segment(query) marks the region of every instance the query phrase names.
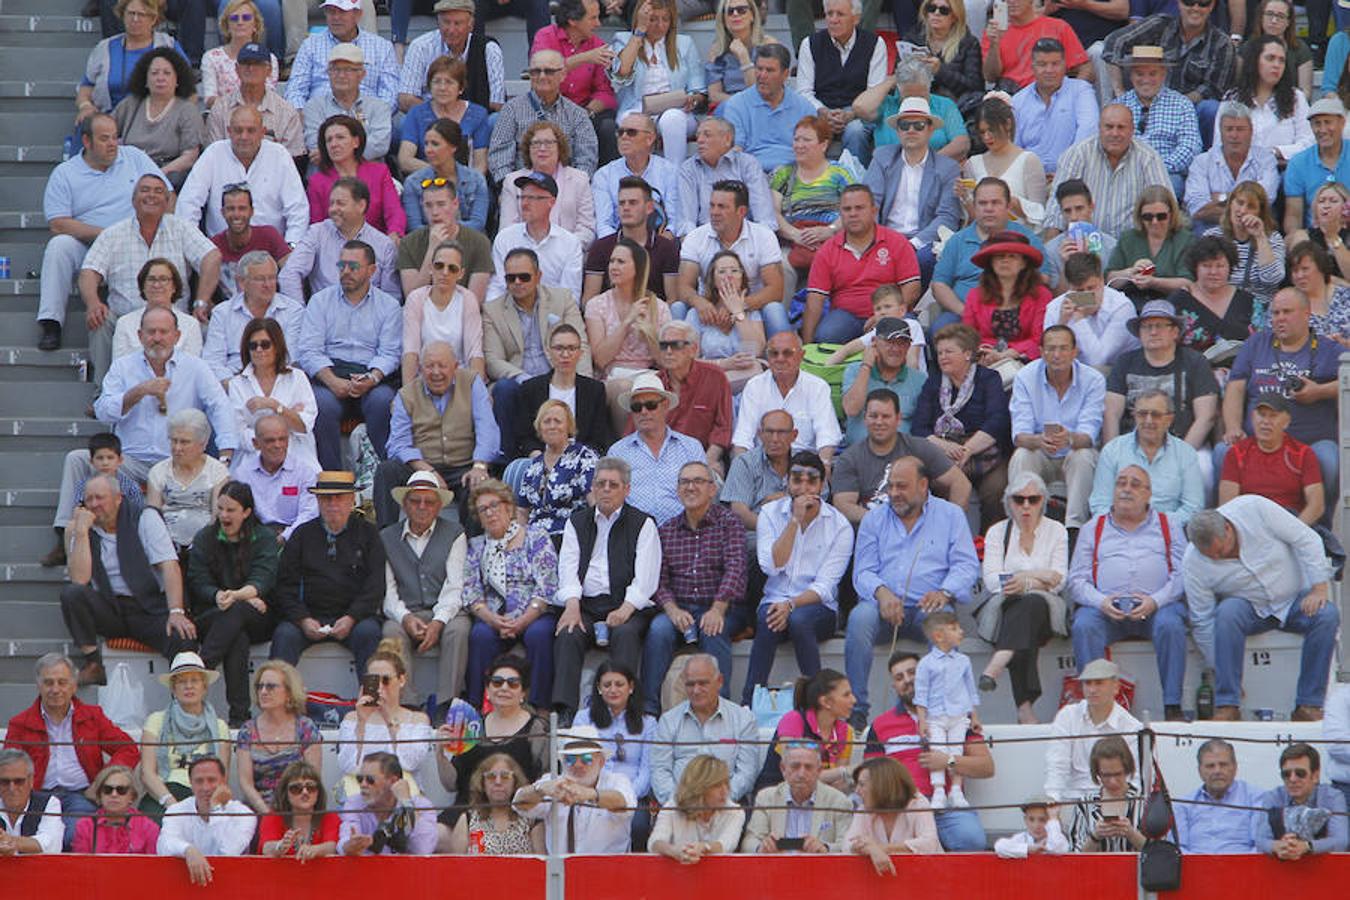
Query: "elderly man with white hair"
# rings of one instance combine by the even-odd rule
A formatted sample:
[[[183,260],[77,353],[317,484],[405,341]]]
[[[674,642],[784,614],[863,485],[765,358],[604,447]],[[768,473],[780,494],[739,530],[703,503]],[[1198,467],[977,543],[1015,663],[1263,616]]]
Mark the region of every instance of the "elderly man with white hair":
[[[1261,184],[1270,198],[1275,198],[1280,188],[1280,173],[1272,148],[1255,145],[1253,141],[1254,127],[1252,110],[1235,99],[1220,104],[1217,117],[1217,139],[1211,148],[1195,156],[1187,172],[1183,203],[1192,218],[1208,225],[1218,224],[1226,207],[1228,195],[1239,182],[1252,181]]]
[[[214,309],[201,355],[219,381],[226,382],[242,370],[241,339],[246,326],[254,319],[269,318],[276,320],[282,329],[289,351],[293,354],[298,348],[305,306],[301,300],[278,292],[278,267],[274,258],[267,251],[257,250],[243,254],[235,270],[238,289],[234,296]]]
[[[746,185],[750,194],[750,220],[776,230],[777,221],[764,170],[754,156],[736,148],[737,138],[735,125],[728,119],[712,116],[702,121],[696,129],[695,140],[697,152],[683,161],[679,168],[679,202],[682,218],[691,228],[708,223],[711,192],[714,184],[726,180],[740,181]]]
[[[730,383],[723,369],[715,363],[700,359],[700,336],[698,330],[687,321],[673,321],[664,324],[659,331],[659,376],[662,385],[680,399],[666,415],[666,424],[676,432],[696,439],[704,446],[708,463],[720,474],[724,474],[734,421]],[[635,420],[630,417],[630,428]]]
[[[870,159],[873,125],[855,116],[852,106],[853,100],[864,91],[885,81],[888,58],[886,45],[875,32],[858,27],[863,11],[862,0],[823,0],[825,27],[801,41],[798,52],[797,89],[829,123],[846,150],[850,152],[865,166]]]
[[[550,854],[566,853],[621,854],[629,852],[631,845],[630,826],[637,801],[631,782],[625,775],[606,769],[605,745],[595,727],[583,725],[567,728],[558,740],[558,756],[563,772],[558,776],[548,774],[516,791],[512,804],[530,821],[544,821],[546,846]]]
[[[34,790],[34,763],[24,750],[8,748],[0,751],[0,858],[21,855],[61,853],[62,847],[62,832],[61,804],[58,797]]]

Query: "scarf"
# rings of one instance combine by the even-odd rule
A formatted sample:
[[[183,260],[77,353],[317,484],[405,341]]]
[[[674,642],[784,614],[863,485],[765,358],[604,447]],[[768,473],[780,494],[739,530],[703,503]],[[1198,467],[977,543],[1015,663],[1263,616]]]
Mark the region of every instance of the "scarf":
[[[157,748],[157,759],[160,777],[166,780],[174,769],[186,769],[192,760],[202,756],[215,755],[214,743],[218,738],[214,729],[218,716],[209,701],[204,703],[203,712],[199,715],[188,714],[179,704],[176,699],[172,699],[166,711],[159,739],[161,743]]]
[[[520,531],[519,523],[513,520],[501,540],[485,536],[486,545],[481,564],[481,568],[485,582],[503,601],[490,604],[495,612],[499,612],[508,592],[508,546]]]
[[[939,391],[939,404],[942,410],[934,426],[934,432],[939,438],[961,442],[965,436],[965,425],[956,417],[972,397],[975,384],[976,365],[971,364],[963,381],[953,396],[954,385],[951,379],[944,374],[941,379]]]

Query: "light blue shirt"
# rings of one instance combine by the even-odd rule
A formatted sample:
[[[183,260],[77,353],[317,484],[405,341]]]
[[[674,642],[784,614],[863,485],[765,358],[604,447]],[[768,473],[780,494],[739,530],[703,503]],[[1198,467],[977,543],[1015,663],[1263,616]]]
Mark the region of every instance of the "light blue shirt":
[[[1219,600],[1230,597],[1246,598],[1258,618],[1273,617],[1283,623],[1297,600],[1313,586],[1328,581],[1330,571],[1323,544],[1318,534],[1272,500],[1252,494],[1237,497],[1217,508],[1238,533],[1239,558],[1213,560],[1189,546],[1184,558],[1185,587],[1194,640],[1210,667],[1214,667],[1214,617]]]
[[[1276,196],[1281,185],[1280,175],[1274,153],[1270,148],[1252,145],[1235,178],[1224,157],[1222,146],[1217,143],[1208,150],[1198,154],[1192,162],[1187,173],[1184,197],[1186,210],[1192,214],[1211,202],[1213,193],[1229,194],[1238,183],[1244,181],[1256,181],[1266,190],[1268,198]]]
[[[719,696],[717,710],[703,723],[691,712],[689,701],[682,701],[659,718],[651,751],[651,785],[653,794],[661,804],[670,803],[685,767],[696,756],[709,753],[727,763],[731,771],[731,800],[737,801],[750,794],[762,765],[761,750],[754,742],[760,739],[754,714],[746,707]]]
[[[877,603],[876,591],[884,585],[902,599],[907,607],[917,606],[920,598],[930,591],[945,590],[954,595],[959,603],[969,603],[981,570],[963,509],[930,494],[912,530],[908,529],[889,503],[874,508],[865,515],[858,530],[854,564],[853,581],[860,603]]]
[[[656,733],[657,721],[654,716],[644,714],[642,734],[634,735],[629,733],[622,717],[613,720],[607,728],[596,727],[606,754],[604,770],[626,776],[633,786],[635,795],[639,798],[647,797],[651,786],[651,742]],[[573,727],[594,726],[588,705],[583,705],[573,720]],[[618,759],[620,742],[616,737],[622,741],[624,760]]]
[[[1165,555],[1168,542],[1162,531],[1158,512],[1150,510],[1146,519],[1134,530],[1126,530],[1107,512],[1099,548],[1096,543],[1097,518],[1090,519],[1080,530],[1067,581],[1073,600],[1079,605],[1105,609],[1109,595],[1126,592],[1147,593],[1160,607],[1181,599],[1183,591],[1182,561],[1187,545],[1184,533],[1169,520],[1170,544],[1170,563]],[[1093,559],[1097,562],[1097,577],[1093,578]]]
[[[619,457],[628,462],[631,468],[631,491],[627,502],[651,516],[659,524],[682,512],[683,507],[678,498],[676,484],[680,468],[688,462],[706,462],[706,453],[698,440],[667,427],[666,438],[661,447],[659,454],[654,456],[638,432],[625,436],[614,443],[608,450],[608,455]]]
[[[1180,532],[1195,512],[1204,507],[1204,486],[1200,475],[1198,453],[1189,443],[1169,433],[1151,461],[1139,445],[1136,432],[1129,432],[1110,441],[1102,448],[1095,471],[1090,506],[1093,514],[1104,514],[1112,504],[1115,479],[1123,468],[1132,465],[1142,468],[1149,474],[1151,485],[1151,506],[1167,514],[1172,527]]]
[[[1047,104],[1041,99],[1034,81],[1017,92],[1012,99],[1018,145],[1035,153],[1040,159],[1047,174],[1054,174],[1060,154],[1074,144],[1095,136],[1098,128],[1099,109],[1093,84],[1068,76]]]
[[[928,716],[956,716],[969,715],[979,703],[970,659],[956,648],[946,652],[934,646],[919,662],[917,667],[913,705],[924,708]]]
[[[1048,381],[1044,359],[1037,359],[1026,366],[1015,375],[1010,406],[1013,436],[1042,434],[1045,423],[1058,423],[1070,431],[1088,435],[1095,442],[1099,436],[1104,412],[1105,378],[1098,371],[1075,360],[1071,382],[1062,399]],[[1062,458],[1070,452],[1066,446],[1056,454]]]
[[[816,111],[810,101],[794,90],[785,90],[784,97],[776,107],[770,107],[756,86],[741,91],[717,106],[716,115],[732,123],[735,128],[736,145],[756,158],[765,172],[771,172],[779,166],[793,164],[792,140],[796,124],[804,117],[816,115]]]
[[[198,358],[175,351],[166,364],[165,375],[171,382],[165,397],[166,411],[162,412],[157,397],[144,396],[129,410],[122,412],[125,393],[142,383],[157,377],[143,353],[128,354],[113,361],[103,381],[101,394],[94,404],[96,419],[110,425],[121,441],[123,454],[144,462],[153,463],[169,457],[168,417],[181,409],[196,408],[205,412],[212,428],[215,444],[220,450],[234,450],[237,446],[234,424],[234,411],[224,391],[208,366]]]
[[[500,432],[494,415],[488,391],[481,378],[475,378],[472,384],[471,403],[475,443],[472,460],[484,462],[495,460],[500,453]],[[406,408],[401,394],[397,394],[391,406],[390,431],[386,446],[387,456],[405,463],[423,459],[423,452],[414,445],[411,417]],[[437,396],[423,385],[423,389],[440,414],[444,414],[452,396],[452,391]]]
[[[201,357],[210,366],[217,380],[225,381],[242,371],[241,342],[244,330],[253,317],[246,307],[243,294],[239,293],[226,303],[219,306],[213,311]],[[281,327],[289,352],[294,353],[298,348],[305,305],[278,292],[269,304],[264,317],[276,320]]]
[[[971,261],[974,254],[979,250],[985,239],[978,231],[976,224],[972,223],[951,235],[943,246],[943,251],[934,268],[933,281],[941,283],[951,288],[960,300],[964,301],[969,291],[979,283],[983,270]],[[1044,251],[1040,237],[1020,222],[1008,221],[1004,229],[1015,231],[1028,237],[1033,246]],[[1043,254],[1043,261],[1039,271],[1048,276],[1052,275],[1054,270],[1047,254]]]
[[[1258,814],[1248,810],[1231,807],[1258,806],[1262,794],[1243,781],[1235,780],[1222,798],[1214,798],[1202,785],[1186,798],[1195,803],[1180,803],[1173,806],[1180,847],[1185,854],[1253,853],[1255,849],[1253,834],[1253,818]]]
[[[1315,144],[1294,155],[1289,161],[1284,174],[1284,192],[1287,197],[1303,198],[1304,204],[1304,227],[1312,223],[1311,214],[1316,191],[1325,183],[1334,181],[1344,184],[1350,184],[1350,147],[1343,146],[1334,170],[1326,168],[1321,159],[1319,147]]]
[[[896,395],[900,408],[901,421],[898,431],[907,434],[911,431],[912,421],[925,381],[923,374],[906,366],[901,367],[895,379],[888,382],[882,378],[877,367],[873,366],[869,371],[867,390],[869,396],[873,390],[887,389]],[[848,417],[845,424],[845,444],[851,446],[866,439],[867,433],[864,412]],[[847,393],[855,382],[861,370],[861,361],[847,364],[842,381],[842,392]]]
[[[382,372],[387,376],[398,370],[402,349],[402,308],[394,297],[371,285],[359,303],[353,304],[347,300],[340,286],[332,286],[317,293],[310,299],[303,318],[297,363],[312,379],[320,370],[333,366],[335,360],[358,364]]]
[[[719,159],[715,166],[710,166],[696,153],[686,158],[679,168],[681,218],[692,228],[709,222],[708,209],[713,184],[724,179],[739,180],[746,184],[750,195],[750,220],[776,231],[778,223],[768,186],[767,177],[756,159],[743,151],[731,149]]]
[[[101,171],[89,166],[82,153],[58,165],[50,175],[44,191],[43,208],[46,219],[73,218],[86,225],[104,228],[134,216],[131,200],[135,184],[142,176],[149,174],[164,178],[160,169],[145,152],[133,146],[121,145],[115,160],[107,170]]]
[[[303,110],[310,97],[322,91],[331,90],[327,69],[330,51],[340,43],[328,28],[320,32],[311,34],[302,42],[293,63],[285,94],[288,102],[298,110]],[[379,35],[360,29],[353,41],[363,52],[365,73],[359,89],[361,94],[371,94],[385,101],[391,108],[396,105],[400,74],[399,66],[392,43]]]
[[[337,266],[343,247],[349,239],[344,236],[333,221],[325,220],[311,225],[302,237],[294,246],[278,276],[278,291],[291,297],[300,298],[305,297],[305,285],[308,281],[311,297],[325,290],[338,287],[340,283]],[[397,268],[397,251],[391,239],[364,221],[354,238],[370,245],[375,253],[377,268],[371,284],[395,298],[401,297],[402,291]]]
[[[1345,851],[1350,843],[1350,822],[1345,814],[1347,810],[1346,800],[1341,790],[1319,782],[1306,805],[1328,810],[1332,813],[1323,836],[1312,840],[1312,853],[1317,854]],[[1269,854],[1279,836],[1273,835],[1269,815],[1257,812],[1251,819],[1254,842],[1257,852]],[[1284,787],[1280,786],[1265,793],[1255,805],[1268,808],[1290,809],[1295,805]]]
[[[620,179],[631,176],[642,177],[654,190],[654,199],[665,212],[670,230],[679,237],[684,235],[694,226],[685,217],[684,208],[680,202],[680,170],[663,156],[652,154],[645,171],[639,175],[631,170],[627,160],[621,157],[598,168],[592,180],[597,238],[605,237],[619,230],[619,221],[617,209],[617,194]]]
[[[847,568],[853,547],[853,527],[840,512],[828,503],[822,502],[819,512],[803,532],[797,535],[792,551],[785,565],[776,567],[773,562],[773,545],[790,525],[792,501],[790,494],[766,504],[760,509],[756,533],[756,546],[758,562],[767,579],[760,605],[787,600],[808,591],[815,593],[826,608],[838,611],[837,587]]]

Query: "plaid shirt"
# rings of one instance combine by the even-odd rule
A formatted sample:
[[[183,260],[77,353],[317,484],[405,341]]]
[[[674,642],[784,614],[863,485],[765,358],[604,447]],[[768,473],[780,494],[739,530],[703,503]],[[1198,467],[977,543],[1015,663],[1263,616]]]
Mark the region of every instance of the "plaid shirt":
[[[1119,65],[1128,58],[1135,45],[1159,45],[1167,57],[1176,63],[1168,68],[1167,86],[1183,94],[1197,93],[1199,99],[1220,99],[1236,82],[1236,51],[1229,36],[1210,22],[1202,35],[1189,43],[1184,41],[1180,19],[1169,15],[1155,15],[1116,30],[1104,40],[1102,56],[1107,63]]]
[[[658,528],[662,549],[662,559],[659,586],[653,600],[660,606],[677,602],[681,607],[708,606],[715,602],[744,603],[747,574],[745,529],[737,516],[720,503],[712,503],[696,531],[691,529],[683,511]]]
[[[571,166],[591,175],[595,174],[598,158],[598,143],[594,125],[585,110],[561,94],[552,105],[544,106],[531,89],[526,94],[512,98],[502,106],[493,129],[489,147],[489,170],[494,181],[501,182],[508,174],[525,164],[519,157],[519,142],[526,129],[535,122],[548,120],[555,123],[563,130],[571,149]]]
[[[1183,94],[1164,86],[1145,110],[1135,90],[1129,90],[1116,101],[1129,108],[1134,118],[1136,134],[1156,150],[1169,173],[1184,175],[1201,149],[1201,143],[1195,106]]]
[[[198,230],[195,223],[167,213],[161,219],[152,242],[148,246],[140,232],[139,220],[134,216],[104,229],[92,244],[82,263],[82,268],[93,270],[103,277],[108,287],[108,302],[111,312],[119,317],[145,305],[140,294],[137,277],[143,265],[151,258],[165,258],[172,262],[185,284],[191,271],[199,271],[206,255],[218,252],[209,239]]]

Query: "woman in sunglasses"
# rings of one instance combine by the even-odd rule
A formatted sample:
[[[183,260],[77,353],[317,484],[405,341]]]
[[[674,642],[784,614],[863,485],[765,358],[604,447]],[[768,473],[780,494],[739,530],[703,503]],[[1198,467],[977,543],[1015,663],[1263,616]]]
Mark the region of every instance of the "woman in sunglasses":
[[[605,748],[607,770],[627,777],[640,801],[650,795],[650,742],[656,730],[656,717],[642,713],[637,677],[624,665],[607,660],[597,667],[594,679],[594,689],[588,704],[579,710],[573,722],[574,727],[595,726]],[[634,849],[639,850],[646,845],[646,836],[651,826],[651,815],[645,803],[640,803],[633,822]]]
[[[318,771],[322,766],[322,736],[317,724],[306,715],[306,693],[302,679],[294,667],[282,660],[269,660],[259,666],[253,677],[254,701],[260,713],[240,727],[236,741],[236,758],[241,800],[261,815],[276,807],[280,776],[294,763],[304,762]]]
[[[284,53],[285,47],[279,4],[275,4],[276,12],[273,40],[268,41],[264,19],[253,0],[230,0],[221,7],[218,19],[219,33],[222,37],[228,36],[228,40],[204,53],[201,66],[201,93],[205,106],[209,109],[219,97],[229,94],[238,89],[240,84],[236,70],[236,62],[240,50],[247,43],[267,44],[273,51],[266,86],[269,90],[275,90],[279,72],[277,53]]]
[[[1177,200],[1169,187],[1161,185],[1150,185],[1140,192],[1134,208],[1134,228],[1122,232],[1106,266],[1108,284],[1122,291],[1138,304],[1150,299],[1164,298],[1173,291],[1188,289],[1193,272],[1186,261],[1186,252],[1195,239],[1193,231],[1182,222]]]
[[[542,854],[546,852],[543,823],[538,820],[531,821],[520,815],[510,804],[516,791],[530,783],[520,765],[508,753],[492,753],[478,765],[470,779],[467,815],[460,816],[453,828],[438,823],[439,839],[437,853],[495,855]]]
[[[402,376],[403,384],[412,384],[418,375],[421,350],[432,342],[444,342],[453,349],[457,362],[468,367],[486,381],[481,309],[476,295],[460,281],[464,267],[464,252],[457,241],[447,241],[436,246],[432,258],[431,284],[416,289],[407,296],[403,309]]]
[[[301,862],[336,854],[341,819],[337,813],[326,811],[326,799],[319,768],[303,761],[296,761],[283,771],[277,784],[274,811],[261,819],[258,832],[258,844],[261,855],[274,858],[294,856]]]
[[[1039,650],[1053,635],[1067,636],[1067,605],[1060,593],[1065,584],[1068,562],[1068,534],[1063,524],[1045,515],[1047,485],[1036,473],[1020,473],[1006,488],[1003,499],[1008,518],[990,527],[986,534],[982,576],[987,598],[977,612],[978,635],[996,647],[978,682],[982,693],[996,690],[998,677],[1007,669],[1020,724],[1037,723],[1033,705],[1042,694],[1037,665]]]
[[[240,450],[235,454],[234,463],[237,467],[256,458],[254,447],[255,424],[261,417],[273,415],[280,416],[289,428],[290,453],[317,461],[313,428],[317,414],[317,406],[310,380],[302,370],[291,366],[286,339],[282,326],[273,318],[254,318],[243,328],[240,345],[241,372],[229,380],[228,395],[234,410]]]
[[[99,772],[85,793],[99,808],[94,815],[81,818],[76,825],[71,852],[83,854],[124,854],[155,855],[160,827],[152,819],[135,809],[138,796],[131,769],[123,765],[112,765]]]
[[[344,797],[354,796],[359,791],[354,777],[368,753],[379,751],[391,753],[397,757],[407,780],[417,794],[412,777],[436,743],[427,713],[406,708],[401,703],[402,692],[407,686],[408,670],[397,638],[384,638],[368,661],[362,682],[362,689],[354,710],[345,716],[339,728],[339,767],[345,778],[340,790]]]
[[[752,52],[755,48],[764,44],[778,44],[778,40],[764,31],[761,9],[757,0],[721,0],[715,19],[715,35],[705,67],[709,101],[715,106],[754,83]]]
[[[985,91],[980,41],[969,32],[964,0],[925,0],[919,8],[919,22],[901,39],[927,51],[920,59],[932,74],[932,91],[955,101],[963,115],[968,114],[977,107]]]

